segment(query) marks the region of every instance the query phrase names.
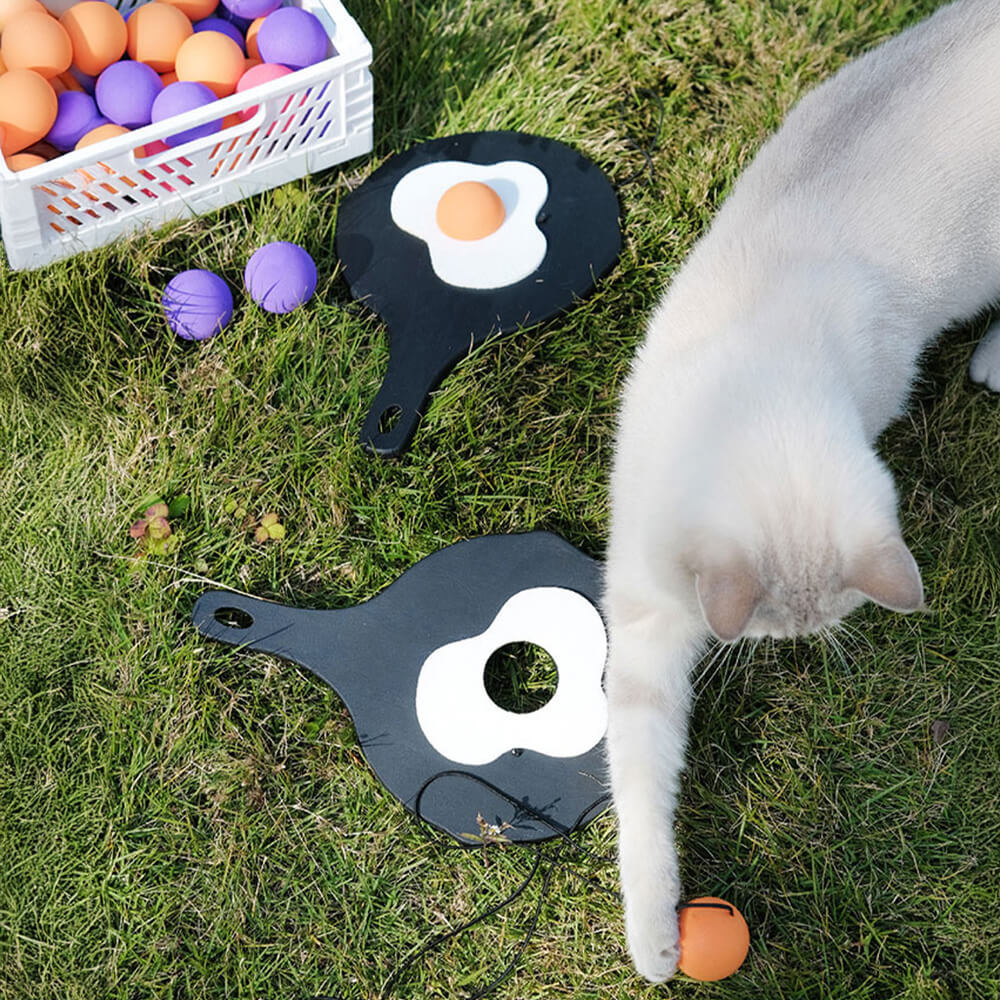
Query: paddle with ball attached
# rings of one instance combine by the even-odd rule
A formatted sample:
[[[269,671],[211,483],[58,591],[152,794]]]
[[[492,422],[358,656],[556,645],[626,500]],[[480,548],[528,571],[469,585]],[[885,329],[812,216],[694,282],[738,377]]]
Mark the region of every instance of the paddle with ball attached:
[[[614,264],[621,248],[618,200],[607,178],[593,162],[562,142],[525,133],[498,131],[468,133],[429,141],[391,157],[340,203],[334,242],[351,294],[379,314],[389,329],[389,365],[360,432],[365,449],[380,456],[398,456],[410,443],[431,392],[454,364],[487,339],[549,320],[589,293]]]
[[[598,607],[601,584],[601,565],[551,532],[478,537],[451,545],[422,559],[374,597],[357,606],[336,610],[306,610],[223,591],[203,593],[193,609],[193,622],[201,634],[244,650],[266,652],[304,665],[336,691],[352,715],[361,749],[380,780],[409,810],[465,844],[476,844],[477,816],[512,843],[538,841],[569,831],[600,813],[606,793],[602,749],[607,713],[602,681],[606,652],[605,628]],[[551,699],[533,712],[516,713],[497,706],[485,689],[484,665],[495,650],[516,642],[535,644],[550,653],[559,677]]]

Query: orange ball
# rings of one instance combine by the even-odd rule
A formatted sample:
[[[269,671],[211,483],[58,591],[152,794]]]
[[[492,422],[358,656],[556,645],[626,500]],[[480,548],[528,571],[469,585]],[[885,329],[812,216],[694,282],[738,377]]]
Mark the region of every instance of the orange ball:
[[[18,172],[47,162],[45,158],[35,154],[24,152],[12,154],[12,155],[6,158],[6,164],[11,171]]]
[[[257,17],[248,27],[245,35],[247,55],[253,58],[262,61],[257,42],[257,35],[266,17]]]
[[[73,57],[73,47],[69,36],[64,27],[45,11],[30,10],[18,14],[9,21],[0,38],[0,54],[9,70],[20,69],[34,70],[47,79],[69,70]]]
[[[217,6],[217,0],[161,0],[178,8],[192,22],[199,21],[208,17],[214,12]]]
[[[98,127],[85,134],[77,143],[75,148],[79,149],[125,134],[131,130],[119,125],[109,123]]]
[[[690,977],[703,981],[715,981],[725,978],[735,972],[745,959],[749,949],[749,930],[741,913],[729,903],[716,897],[699,897],[681,907],[679,915],[680,949],[679,969]]]
[[[489,185],[476,181],[462,181],[447,189],[438,202],[436,209],[436,220],[438,226],[444,234],[454,239],[468,241],[481,239],[499,229],[505,219],[505,209],[501,198]]]
[[[0,0],[0,31],[1,33],[9,21],[19,14],[28,11],[37,11],[46,12],[46,8],[37,0]]]
[[[128,33],[124,17],[113,7],[102,0],[84,0],[68,9],[59,19],[69,36],[73,47],[73,61],[76,67],[87,75],[96,76],[112,63],[120,59],[127,48]]]
[[[232,38],[219,32],[203,31],[194,34],[184,41],[177,53],[175,69],[179,80],[199,82],[208,86],[219,99],[233,94],[240,78],[245,70],[245,58],[240,47]]]
[[[4,156],[18,152],[43,138],[53,126],[58,109],[58,100],[54,90],[45,78],[33,70],[23,69],[13,69],[0,76],[0,128],[2,132],[0,147]]]
[[[177,52],[185,40],[193,34],[193,28],[189,19],[175,6],[155,0],[135,9],[126,24],[128,36],[127,50],[131,59],[145,63],[159,73],[169,72],[174,69]]]

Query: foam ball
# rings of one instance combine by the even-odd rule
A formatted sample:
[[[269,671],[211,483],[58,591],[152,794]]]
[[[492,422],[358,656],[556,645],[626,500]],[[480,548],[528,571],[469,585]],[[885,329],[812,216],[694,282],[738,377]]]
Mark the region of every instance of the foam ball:
[[[132,59],[146,64],[160,74],[174,69],[176,55],[181,45],[194,32],[190,20],[175,6],[155,0],[135,9],[127,20],[128,38],[127,52]]]
[[[55,92],[46,79],[33,70],[13,69],[0,76],[0,149],[4,156],[21,151],[44,137],[54,123],[58,110],[58,100]]]
[[[66,71],[72,63],[73,51],[71,40],[65,28],[45,11],[29,10],[18,14],[8,22],[0,39],[0,54],[9,70],[18,69],[28,69],[36,71],[45,78],[50,78]]]
[[[284,65],[263,63],[248,69],[241,77],[236,88],[237,92],[242,92],[272,81],[289,74],[293,71]],[[248,120],[256,114],[259,106],[255,105],[237,112],[241,120]]]
[[[163,89],[163,84],[157,72],[149,66],[139,62],[122,61],[114,63],[102,72],[97,81],[95,93],[97,105],[103,115],[112,122],[130,129],[150,124],[152,104],[157,96]]]
[[[246,51],[248,55],[253,58],[260,59],[260,54],[257,41],[257,35],[266,18],[264,17],[258,17],[250,24],[245,33]]]
[[[36,154],[22,152],[11,155],[6,160],[7,167],[14,172],[19,172],[47,162],[46,158],[40,156]]]
[[[194,23],[193,28],[195,33],[207,31],[213,31],[224,34],[229,37],[240,46],[241,51],[245,53],[245,42],[243,34],[235,24],[220,17],[209,17]]]
[[[190,81],[179,81],[164,88],[154,101],[152,108],[152,122],[159,122],[171,117],[208,105],[216,101],[216,96],[209,87],[202,83]],[[221,128],[221,118],[182,131],[168,136],[163,140],[167,146],[172,147],[215,133]]]
[[[56,119],[45,138],[58,150],[65,151],[73,149],[82,137],[103,121],[95,101],[89,94],[78,91],[68,90],[58,95],[58,107]]]
[[[282,0],[222,0],[222,5],[232,13],[242,18],[253,19],[267,15],[280,7]]]
[[[693,978],[703,981],[715,981],[725,978],[735,972],[743,962],[749,950],[749,930],[741,913],[729,903],[716,897],[700,897],[681,907],[679,915],[680,949],[679,969]]]
[[[178,8],[191,21],[200,20],[209,16],[214,12],[217,5],[216,0],[161,0]]]
[[[282,8],[267,16],[255,38],[262,62],[283,64],[293,69],[299,69],[327,59],[329,41],[322,24],[314,14],[300,8],[288,7]]]
[[[244,277],[245,284],[253,301],[267,312],[280,314],[290,312],[311,298],[317,285],[317,270],[313,259],[302,247],[290,242],[276,241],[260,247],[251,257],[246,267]]]
[[[233,94],[238,81],[245,69],[245,58],[242,48],[229,37],[218,32],[210,31],[193,34],[184,41],[177,52],[175,69],[179,80],[204,83],[220,98]]]
[[[37,0],[0,0],[0,33],[6,27],[7,23],[19,14],[30,10],[34,11],[45,12],[45,7]]]
[[[233,313],[233,297],[228,285],[221,277],[207,270],[193,269],[182,272],[170,280],[163,294],[162,304],[168,325],[178,337],[188,340],[205,340],[217,334],[229,323]]]
[[[95,128],[80,139],[75,148],[80,149],[113,138],[129,133],[129,129],[117,124],[111,123],[104,123]]]
[[[70,38],[73,50],[73,64],[81,71],[90,76],[96,76],[109,65],[122,57],[127,47],[127,29],[124,19],[116,9],[102,0],[85,0],[75,4],[60,17],[60,21]]]

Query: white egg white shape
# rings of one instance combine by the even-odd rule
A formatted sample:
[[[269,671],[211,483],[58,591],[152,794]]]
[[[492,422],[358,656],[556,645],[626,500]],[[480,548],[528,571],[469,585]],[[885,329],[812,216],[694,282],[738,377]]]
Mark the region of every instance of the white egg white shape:
[[[391,194],[390,213],[395,225],[427,243],[433,272],[444,282],[457,287],[482,290],[504,287],[526,278],[540,266],[547,251],[547,241],[536,223],[537,216],[548,195],[548,183],[542,171],[532,164],[514,160],[485,165],[456,161],[438,161],[415,168],[398,181]],[[505,219],[495,232],[476,240],[459,240],[446,235],[438,226],[436,216],[438,202],[448,189],[463,181],[477,181],[491,187],[504,203]]]
[[[607,650],[605,626],[596,608],[579,593],[564,588],[542,587],[522,590],[504,603],[489,627],[481,634],[441,646],[428,656],[420,669],[416,691],[416,716],[426,739],[441,755],[454,762],[470,766],[484,765],[515,749],[527,749],[556,758],[574,757],[588,752],[601,741],[607,729],[607,701],[601,684]],[[484,673],[487,660],[499,647],[516,642],[529,643],[544,648],[556,665],[558,680],[554,696],[538,710],[521,714],[505,710],[493,702],[485,688]]]

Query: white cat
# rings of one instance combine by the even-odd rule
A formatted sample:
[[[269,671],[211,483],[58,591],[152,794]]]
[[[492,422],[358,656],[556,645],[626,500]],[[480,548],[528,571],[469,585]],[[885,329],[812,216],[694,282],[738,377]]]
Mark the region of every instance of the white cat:
[[[747,169],[655,311],[624,390],[611,486],[612,512],[605,592],[611,644],[606,679],[610,715],[607,745],[619,833],[620,869],[629,949],[638,972],[653,982],[671,977],[678,958],[679,875],[672,830],[692,695],[691,672],[710,639],[803,635],[831,625],[868,598],[896,611],[916,611],[923,603],[921,576],[899,530],[893,481],[872,447],[877,435],[904,409],[922,352],[941,329],[1000,299],[1000,0],[960,0],[855,61],[803,99]],[[970,370],[974,379],[1000,390],[1000,334],[995,326],[975,351]]]

